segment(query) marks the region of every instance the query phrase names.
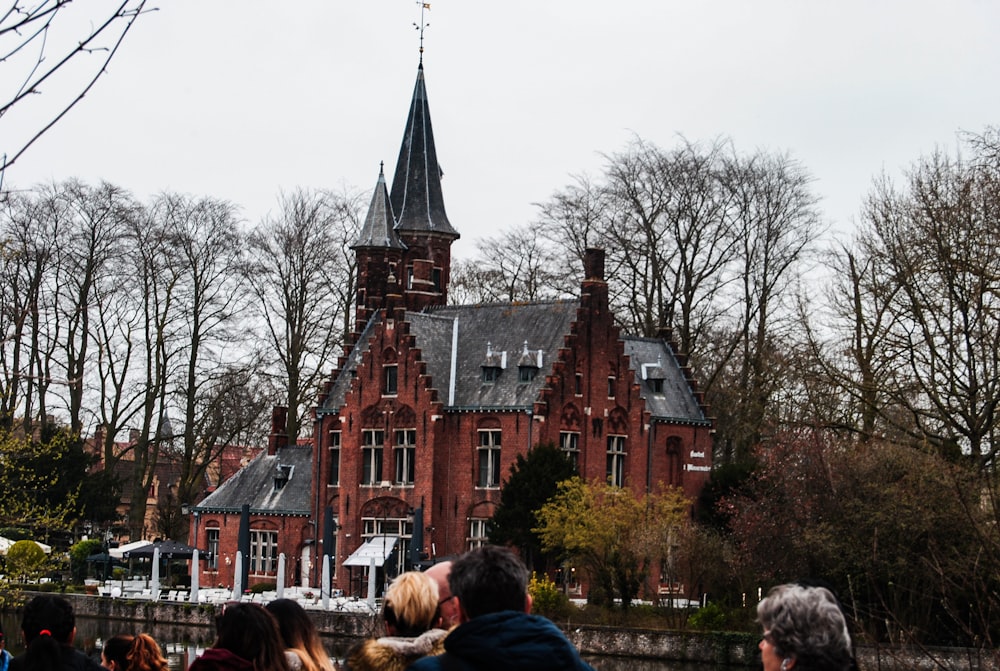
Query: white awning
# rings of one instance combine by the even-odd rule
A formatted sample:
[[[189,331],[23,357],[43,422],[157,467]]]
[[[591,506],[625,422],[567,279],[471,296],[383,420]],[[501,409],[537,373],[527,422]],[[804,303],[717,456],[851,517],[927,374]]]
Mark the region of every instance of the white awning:
[[[344,562],[344,566],[358,566],[369,567],[374,559],[374,566],[383,566],[386,560],[391,553],[397,541],[397,537],[391,536],[378,536],[367,541],[351,554]]]
[[[147,540],[140,540],[121,545],[118,547],[109,549],[108,553],[112,558],[123,559],[123,553],[138,549],[145,546],[152,544],[152,542]]]
[[[4,537],[0,537],[0,554],[6,554],[16,541]],[[38,541],[34,541],[46,554],[50,554],[52,549],[50,545],[45,544]]]

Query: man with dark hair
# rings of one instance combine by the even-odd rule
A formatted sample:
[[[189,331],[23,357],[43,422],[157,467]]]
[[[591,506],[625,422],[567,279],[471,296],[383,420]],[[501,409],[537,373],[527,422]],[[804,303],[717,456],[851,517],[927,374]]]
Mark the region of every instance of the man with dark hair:
[[[529,571],[512,551],[498,546],[483,546],[465,554],[453,562],[448,578],[452,595],[458,602],[461,623],[444,640],[445,654],[433,657],[425,657],[408,667],[414,671],[488,670],[499,669],[593,671],[592,667],[581,660],[577,651],[556,626],[545,618],[530,614],[531,598],[527,591]]]

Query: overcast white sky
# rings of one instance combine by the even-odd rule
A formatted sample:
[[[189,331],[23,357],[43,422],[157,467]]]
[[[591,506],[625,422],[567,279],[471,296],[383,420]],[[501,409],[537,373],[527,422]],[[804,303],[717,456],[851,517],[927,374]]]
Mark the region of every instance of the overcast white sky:
[[[739,149],[788,151],[811,172],[829,225],[847,231],[873,176],[884,170],[893,174],[937,146],[956,147],[956,132],[1000,124],[1000,4],[991,0],[686,0],[507,0],[432,0],[425,37],[425,73],[449,219],[463,236],[454,250],[457,257],[472,256],[475,239],[534,219],[535,206],[582,172],[598,173],[605,153],[621,150],[633,135],[669,148],[680,134],[694,141],[729,135]],[[291,2],[252,0],[158,0],[159,10],[140,18],[104,77],[86,99],[7,172],[5,188],[73,177],[119,184],[143,199],[162,189],[236,202],[250,222],[275,209],[278,191],[302,187],[372,189],[383,159],[391,179],[417,69],[419,4],[408,0],[303,0]],[[59,88],[55,85],[0,120],[0,152],[45,116],[44,100],[55,101]],[[95,15],[108,0],[84,0],[74,11]],[[0,86],[9,87],[11,67],[0,64]]]

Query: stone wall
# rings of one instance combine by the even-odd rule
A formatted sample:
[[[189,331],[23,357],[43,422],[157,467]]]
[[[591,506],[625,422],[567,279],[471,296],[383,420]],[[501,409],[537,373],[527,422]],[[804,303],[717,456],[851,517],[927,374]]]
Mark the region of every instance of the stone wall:
[[[653,659],[690,663],[759,668],[758,636],[753,634],[716,632],[676,632],[580,625],[564,628],[568,637],[580,651],[586,654]],[[213,628],[215,615],[222,610],[222,604],[155,603],[72,594],[66,594],[78,616],[145,623],[150,629],[164,625]],[[947,648],[886,648],[860,647],[858,651],[860,671],[1000,671],[1000,652]],[[356,639],[377,634],[377,618],[372,615],[332,611],[307,610],[324,637]]]

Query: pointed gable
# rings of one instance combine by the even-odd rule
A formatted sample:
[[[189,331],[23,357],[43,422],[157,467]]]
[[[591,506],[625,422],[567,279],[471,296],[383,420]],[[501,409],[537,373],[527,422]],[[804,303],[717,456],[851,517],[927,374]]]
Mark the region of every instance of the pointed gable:
[[[458,239],[459,234],[451,225],[445,211],[441,185],[441,172],[437,158],[425,85],[422,62],[418,67],[417,77],[405,130],[393,180],[390,200],[393,212],[397,219],[396,226],[399,230],[437,233]]]

